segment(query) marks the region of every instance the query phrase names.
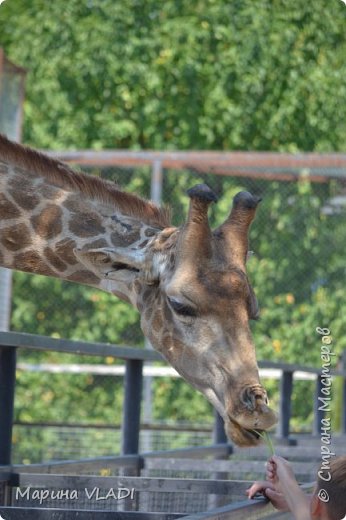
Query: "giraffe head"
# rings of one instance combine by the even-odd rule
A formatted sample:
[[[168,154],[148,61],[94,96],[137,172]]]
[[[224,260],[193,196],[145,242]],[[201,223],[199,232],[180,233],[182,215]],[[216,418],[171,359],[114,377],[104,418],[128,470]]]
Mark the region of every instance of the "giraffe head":
[[[108,250],[106,255],[102,252],[103,268],[111,274],[111,265],[115,270],[115,280],[120,275],[130,281],[133,292],[132,300],[141,313],[141,325],[144,333],[150,340],[152,344],[187,381],[205,395],[225,420],[227,434],[236,444],[246,446],[256,445],[259,441],[258,435],[251,430],[266,430],[276,422],[276,415],[268,406],[267,394],[259,381],[257,362],[248,320],[258,317],[258,305],[246,273],[246,261],[248,250],[248,231],[255,214],[259,199],[246,192],[240,192],[235,197],[230,215],[220,227],[211,231],[208,220],[208,206],[217,199],[207,185],[198,185],[188,191],[190,205],[186,224],[179,228],[167,227],[161,230],[152,231],[152,238],[141,248],[136,247]]]
[[[257,316],[258,310],[256,299],[246,274],[246,259],[248,248],[248,232],[259,200],[246,192],[236,194],[230,215],[220,227],[212,232],[208,220],[208,208],[217,198],[205,184],[189,189],[190,206],[186,224],[178,228],[170,227],[167,214],[149,202],[121,191],[111,183],[72,171],[63,164],[0,137],[0,266],[52,276],[98,287],[133,303],[140,310],[142,329],[153,345],[185,379],[204,394],[224,418],[228,436],[239,445],[256,445],[259,439],[251,430],[266,430],[276,422],[275,413],[268,408],[266,392],[260,384],[254,346],[248,321]]]

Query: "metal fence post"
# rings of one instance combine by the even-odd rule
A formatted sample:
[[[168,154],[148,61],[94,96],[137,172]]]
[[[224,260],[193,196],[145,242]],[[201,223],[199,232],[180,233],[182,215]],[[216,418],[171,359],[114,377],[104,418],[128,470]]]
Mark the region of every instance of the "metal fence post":
[[[122,447],[121,451],[123,455],[132,454],[137,454],[139,447],[140,418],[142,391],[143,367],[143,361],[132,359],[126,361],[125,385],[125,389],[123,413],[122,436]]]
[[[213,443],[216,444],[221,444],[229,442],[225,433],[224,424],[224,420],[216,410],[214,412],[214,417],[213,438]]]
[[[319,435],[321,434],[322,422],[322,418],[323,420],[325,414],[324,413],[323,408],[322,410],[323,403],[320,403],[319,398],[322,394],[321,392],[322,386],[322,379],[321,375],[318,375],[316,381],[316,385],[314,401],[314,415],[313,434],[315,435]]]
[[[0,48],[0,132],[6,135],[13,140],[20,141],[22,124],[25,83],[26,70],[14,64],[8,60],[2,48]],[[11,301],[12,271],[4,268],[0,268],[0,330],[5,331],[9,330],[11,309]]]
[[[13,424],[14,406],[15,381],[16,371],[16,349],[11,347],[1,347],[0,350],[0,465],[11,465],[11,459],[12,429]]]
[[[291,400],[293,385],[293,373],[289,372],[283,371],[282,377],[280,383],[280,390],[279,413],[279,419],[278,423],[276,436],[280,439],[288,439],[289,437],[290,426],[291,408]]]
[[[162,191],[163,179],[162,164],[161,160],[156,159],[152,163],[151,177],[150,194],[150,198],[156,205],[160,206],[162,201]],[[148,375],[143,379],[143,422],[149,424],[153,421],[152,413],[153,393],[153,377]],[[153,447],[152,444],[152,432],[149,430],[143,432],[143,451],[151,451]],[[145,342],[145,348],[148,349],[154,349],[153,348],[150,342],[146,337]],[[146,364],[150,366],[150,363]]]
[[[157,159],[152,162],[151,185],[151,199],[156,205],[161,205],[162,199],[163,175],[162,164],[161,160]]]

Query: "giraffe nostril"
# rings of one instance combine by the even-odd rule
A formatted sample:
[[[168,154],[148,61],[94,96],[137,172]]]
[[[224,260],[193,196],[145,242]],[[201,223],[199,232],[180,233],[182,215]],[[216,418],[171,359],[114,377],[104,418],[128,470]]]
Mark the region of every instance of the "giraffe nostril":
[[[249,409],[254,410],[261,407],[262,404],[268,405],[268,400],[266,391],[261,386],[255,385],[257,386],[250,386],[246,388],[243,392],[242,397],[243,402]]]

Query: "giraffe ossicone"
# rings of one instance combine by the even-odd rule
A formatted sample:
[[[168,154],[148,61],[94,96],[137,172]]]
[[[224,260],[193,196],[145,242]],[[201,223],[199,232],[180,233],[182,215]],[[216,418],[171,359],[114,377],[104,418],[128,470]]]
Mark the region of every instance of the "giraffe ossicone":
[[[123,192],[112,183],[78,172],[49,157],[0,137],[0,266],[50,276],[92,286],[111,293],[135,306],[140,312],[142,330],[152,344],[182,376],[190,384],[205,395],[224,419],[227,436],[240,446],[258,445],[260,438],[253,430],[267,430],[276,423],[276,414],[269,408],[266,391],[260,383],[255,351],[248,320],[258,317],[258,305],[246,273],[246,260],[248,253],[248,233],[259,199],[244,191],[236,195],[229,217],[215,231],[209,227],[208,208],[217,198],[207,185],[195,186],[188,191],[190,206],[185,224],[177,228],[170,224],[169,212],[135,195]]]

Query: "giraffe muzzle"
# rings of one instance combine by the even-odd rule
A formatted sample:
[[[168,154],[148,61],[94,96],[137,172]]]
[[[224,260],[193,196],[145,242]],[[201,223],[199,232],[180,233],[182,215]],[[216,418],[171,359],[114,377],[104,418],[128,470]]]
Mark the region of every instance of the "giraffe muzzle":
[[[253,446],[257,445],[261,442],[260,433],[269,429],[277,422],[277,415],[268,405],[268,400],[266,390],[259,384],[254,384],[248,386],[238,394],[238,401],[232,400],[227,410],[227,417],[225,421],[225,425],[226,433],[231,440],[240,446]]]

